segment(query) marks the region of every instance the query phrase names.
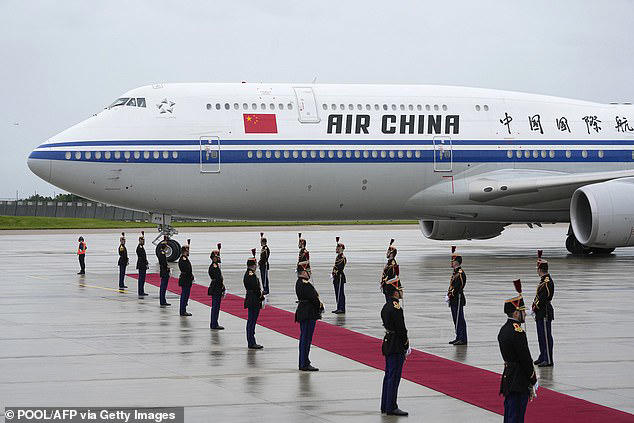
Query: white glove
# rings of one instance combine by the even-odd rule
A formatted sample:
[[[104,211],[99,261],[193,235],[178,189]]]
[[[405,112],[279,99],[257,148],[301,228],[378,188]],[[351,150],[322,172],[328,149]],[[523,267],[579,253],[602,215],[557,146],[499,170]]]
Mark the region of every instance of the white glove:
[[[445,295],[445,298],[444,300],[448,305],[450,301],[450,299],[448,295]]]
[[[406,356],[406,357],[410,355],[412,350],[411,351],[411,347],[408,347],[408,348],[405,354]]]

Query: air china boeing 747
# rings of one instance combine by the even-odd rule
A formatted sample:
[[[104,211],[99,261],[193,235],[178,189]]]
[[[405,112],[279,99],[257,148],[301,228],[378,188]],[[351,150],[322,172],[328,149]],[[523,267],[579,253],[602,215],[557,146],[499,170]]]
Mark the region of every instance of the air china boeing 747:
[[[571,222],[566,247],[574,254],[609,253],[615,248],[634,245],[634,108],[628,104],[603,104],[539,95],[483,89],[443,86],[210,83],[144,85],[125,93],[103,111],[47,140],[30,154],[27,164],[36,175],[56,186],[83,197],[123,207],[150,212],[161,233],[172,237],[171,215],[241,219],[419,219],[424,236],[435,240],[484,239],[499,236],[507,224]],[[178,256],[180,245],[170,238],[171,260]]]

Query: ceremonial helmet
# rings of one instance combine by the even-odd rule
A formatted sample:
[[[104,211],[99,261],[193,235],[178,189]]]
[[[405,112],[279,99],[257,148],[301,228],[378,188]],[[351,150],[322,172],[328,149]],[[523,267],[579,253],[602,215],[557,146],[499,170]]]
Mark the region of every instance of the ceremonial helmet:
[[[456,246],[452,246],[451,249],[452,254],[451,256],[451,260],[454,261],[459,262],[457,263],[462,264],[462,257],[460,254],[456,253]]]
[[[260,232],[260,242],[262,246],[267,245],[267,240],[265,236],[264,238],[264,233],[262,232]]]
[[[505,300],[504,305],[504,313],[508,315],[512,314],[516,311],[522,311],[526,309],[522,295],[521,280],[517,279],[513,281],[515,288],[519,295],[515,297]]]
[[[80,236],[78,240],[79,242],[83,242],[84,240],[83,236]]]
[[[393,246],[393,244],[395,240],[393,239],[391,239],[386,253],[386,257],[388,258],[391,256],[395,257],[397,253],[397,251],[396,247]]]
[[[343,243],[339,242],[340,238],[338,235],[336,238],[337,245],[336,247],[336,251],[337,253],[341,253],[345,250],[345,246]]]
[[[139,242],[143,241],[145,240],[144,235],[144,231],[141,231],[141,236],[139,238]]]
[[[538,269],[538,270],[542,270],[544,272],[548,272],[548,261],[542,258],[543,252],[543,250],[537,250],[537,258],[536,265]]]
[[[123,232],[121,232],[120,242],[122,243],[124,242],[126,238],[125,237],[125,233]]]
[[[190,250],[191,239],[187,239],[187,244],[182,246],[181,249],[181,256],[185,253],[189,254]]]
[[[257,261],[255,255],[256,250],[254,247],[251,251],[252,256],[248,258],[246,262],[247,268],[256,267],[257,267]]]
[[[301,233],[298,233],[298,247],[301,248],[305,248],[306,246],[306,241],[303,237],[302,239]]]
[[[220,257],[221,243],[217,243],[217,249],[212,250],[210,254],[210,258],[213,260],[215,256],[218,260],[218,262],[221,262]]]
[[[297,264],[297,268],[296,270],[299,278],[305,279],[306,280],[310,279],[311,275],[310,262],[308,261],[302,261]]]

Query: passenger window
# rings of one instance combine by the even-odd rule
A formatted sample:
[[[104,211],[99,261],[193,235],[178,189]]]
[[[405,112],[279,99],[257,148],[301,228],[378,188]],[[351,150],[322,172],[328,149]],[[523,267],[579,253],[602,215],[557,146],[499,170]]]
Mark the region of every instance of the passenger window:
[[[345,154],[346,158],[351,158],[351,154],[352,154],[350,150],[346,150]]]
[[[270,103],[269,107],[271,111],[272,110],[275,110],[275,105],[274,103]]]
[[[512,150],[508,150],[507,152],[507,156],[509,159],[513,158],[513,152]]]
[[[221,109],[221,105],[220,103],[216,103],[215,108],[217,109],[215,110],[219,110]]]
[[[354,153],[355,158],[359,159],[361,155],[361,154],[359,150],[355,150]]]
[[[135,159],[139,159],[140,157],[140,153],[139,151],[135,151],[134,153],[134,157]]]
[[[226,109],[224,110],[229,110],[230,108],[230,107],[229,103],[225,103],[224,108]]]
[[[324,157],[325,159],[325,152],[324,150],[320,150],[319,155],[319,157],[323,159]]]
[[[412,158],[412,152],[411,150],[407,150],[406,153],[406,157],[408,158]]]
[[[253,153],[252,151],[248,151],[247,153],[247,157],[250,159],[253,158]]]
[[[372,153],[372,158],[377,158],[378,156],[378,152],[375,150],[373,150]]]
[[[382,150],[380,154],[381,156],[381,158],[386,158],[387,154],[386,151]]]
[[[98,151],[99,152],[95,152],[95,159],[99,160],[100,158],[101,160],[102,153]]]
[[[137,98],[137,107],[146,107],[146,102],[145,98]]]
[[[111,157],[111,153],[108,151],[104,153],[105,160],[106,159],[110,159]]]
[[[292,153],[293,158],[298,158],[298,151],[296,150],[295,149]]]
[[[271,157],[271,151],[268,151],[268,149],[265,153],[265,157],[268,159],[272,158]]]
[[[121,155],[119,151],[115,151],[114,156],[115,159],[120,159]]]
[[[251,107],[252,107],[253,110],[257,110],[257,105],[256,103],[252,103]]]
[[[367,159],[368,157],[369,159],[369,151],[365,150],[363,152],[363,157]]]
[[[159,151],[154,151],[153,154],[153,158],[155,159],[159,159],[160,154]]]
[[[292,103],[288,103],[288,106],[287,106],[290,111],[291,109],[292,111],[293,107]]]
[[[91,159],[91,152],[85,152],[85,159]]]
[[[150,155],[149,151],[145,151],[143,154],[143,158],[147,160],[148,158],[149,160]]]
[[[317,152],[315,150],[311,150],[310,153],[311,158],[316,158],[317,156]]]
[[[280,111],[281,110],[284,110],[284,105],[283,103],[279,103],[278,107]]]
[[[394,158],[395,154],[394,156],[394,151],[389,151],[389,156],[390,158]]]
[[[234,110],[238,110],[239,109],[239,105],[238,103],[234,103]]]
[[[322,105],[323,110],[327,110],[328,108],[328,107],[325,103],[323,104]]]
[[[247,103],[243,103],[242,106],[242,107],[244,110],[248,110],[248,105]]]
[[[330,159],[334,158],[334,151],[330,150],[328,152],[328,158],[332,158]]]
[[[274,153],[274,157],[277,159],[279,159],[281,156],[281,154],[279,150],[276,150]]]
[[[178,157],[178,152],[174,151],[173,153],[172,151],[172,157],[173,159],[177,159]]]
[[[266,105],[265,103],[261,103],[260,107],[262,110],[266,110]]]
[[[303,150],[302,150],[301,154],[302,158],[306,159],[308,156],[308,155],[307,151]]]
[[[256,156],[258,159],[262,158],[262,152],[263,151],[259,150],[257,151],[256,152]]]
[[[213,109],[212,108],[212,105],[209,103],[206,104],[206,109],[209,110]]]
[[[283,154],[284,156],[284,158],[289,158],[290,156],[290,152],[287,150],[285,150]]]
[[[124,153],[124,157],[127,161],[128,158],[129,160],[131,155],[129,151],[125,151]]]
[[[419,158],[421,157],[421,153],[418,149],[416,152],[415,150],[415,158]]]

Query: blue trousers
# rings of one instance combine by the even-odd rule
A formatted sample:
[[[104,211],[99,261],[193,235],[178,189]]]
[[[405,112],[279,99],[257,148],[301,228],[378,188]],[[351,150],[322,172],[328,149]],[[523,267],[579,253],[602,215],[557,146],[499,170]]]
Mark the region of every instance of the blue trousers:
[[[212,297],[211,312],[210,321],[210,328],[216,328],[219,326],[218,321],[219,314],[222,297],[222,295],[215,295],[213,296]]]
[[[405,353],[399,353],[395,354],[391,354],[385,357],[386,362],[385,369],[385,373],[383,381],[381,400],[381,412],[390,412],[397,408],[397,395],[401,377],[403,365],[405,360]]]
[[[255,338],[255,329],[260,310],[260,307],[249,307],[248,310],[248,317],[246,325],[246,335],[248,346],[253,346],[257,344]]]
[[[268,270],[266,266],[262,266],[261,268],[260,266],[260,272],[263,290],[263,295],[269,294],[269,285]]]
[[[504,423],[523,423],[529,396],[527,393],[523,394],[515,392],[511,392],[508,396],[505,397],[504,404]]]
[[[536,320],[537,331],[540,353],[538,360],[541,362],[553,363],[553,342],[551,325],[552,321],[547,318],[537,319]]]
[[[144,293],[144,287],[146,276],[146,269],[139,269],[138,280],[138,294],[140,295]]]
[[[125,286],[124,283],[126,267],[126,265],[119,265],[119,288],[123,288]]]
[[[191,285],[187,285],[182,287],[181,286],[182,290],[180,298],[180,314],[182,315],[186,313],[187,312],[186,307],[187,307],[191,289]]]
[[[458,303],[450,303],[452,316],[455,328],[456,336],[456,340],[467,342],[467,329],[466,322],[464,316],[464,306],[459,305],[459,301]]]
[[[316,320],[305,320],[299,322],[300,326],[299,351],[299,367],[302,368],[306,367],[311,364],[309,357],[310,348],[316,324]]]
[[[337,305],[337,310],[345,311],[345,294],[344,289],[345,283],[339,278],[333,281],[334,288]]]
[[[167,303],[166,298],[166,293],[169,280],[169,275],[167,276],[161,277],[160,288],[159,294],[160,300],[160,304],[163,305]]]

